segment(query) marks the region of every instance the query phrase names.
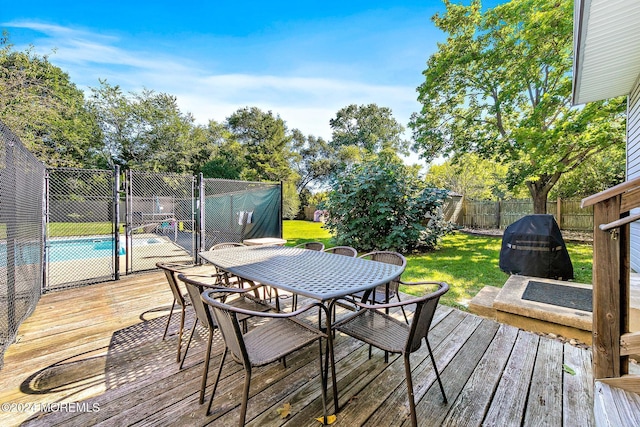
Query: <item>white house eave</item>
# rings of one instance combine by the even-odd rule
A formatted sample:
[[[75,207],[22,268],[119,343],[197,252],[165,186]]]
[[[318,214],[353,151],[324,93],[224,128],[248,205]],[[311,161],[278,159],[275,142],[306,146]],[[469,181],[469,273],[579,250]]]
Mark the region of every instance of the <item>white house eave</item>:
[[[640,0],[575,0],[574,11],[574,48],[573,101],[575,105],[629,94],[640,75]]]

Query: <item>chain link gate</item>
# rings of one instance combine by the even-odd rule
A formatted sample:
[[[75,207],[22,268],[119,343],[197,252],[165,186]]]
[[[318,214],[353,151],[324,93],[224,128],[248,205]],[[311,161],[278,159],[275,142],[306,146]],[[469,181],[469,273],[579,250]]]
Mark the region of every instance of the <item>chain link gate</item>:
[[[47,171],[47,198],[46,221],[47,227],[45,289],[51,290],[114,279],[116,274],[115,268],[116,230],[114,218],[114,197],[117,181],[117,171],[109,170],[95,170],[64,168],[52,168]]]
[[[124,214],[125,233],[124,256],[120,266],[121,270],[127,273],[155,269],[157,262],[171,262],[184,263],[193,262],[196,252],[194,196],[195,177],[165,173],[151,173],[136,171],[128,171],[125,184],[126,192],[126,200]]]

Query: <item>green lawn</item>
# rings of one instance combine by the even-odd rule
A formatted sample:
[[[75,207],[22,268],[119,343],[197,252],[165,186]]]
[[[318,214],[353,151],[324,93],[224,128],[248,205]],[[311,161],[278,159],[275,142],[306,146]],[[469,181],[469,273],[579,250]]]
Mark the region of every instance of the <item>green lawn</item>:
[[[442,303],[464,309],[469,300],[487,285],[501,287],[509,276],[498,268],[501,237],[480,236],[456,233],[443,238],[437,250],[430,253],[407,255],[407,267],[402,277],[406,281],[422,281],[427,280],[444,281],[450,284],[450,291],[441,298]],[[333,246],[330,234],[318,223],[306,221],[284,221],[284,238],[288,240],[288,245],[293,245],[308,241],[321,241],[328,247]],[[592,267],[592,245],[568,243],[568,250],[573,263],[576,282],[591,283]]]
[[[301,243],[313,241],[318,241],[324,243],[325,247],[336,246],[331,243],[331,235],[328,230],[322,227],[323,223],[309,221],[295,220],[283,220],[283,238],[288,241],[287,246],[294,246]]]
[[[111,222],[98,222],[76,223],[69,223],[58,222],[49,224],[49,236],[54,237],[81,236],[104,235],[108,235],[112,233],[113,226]]]

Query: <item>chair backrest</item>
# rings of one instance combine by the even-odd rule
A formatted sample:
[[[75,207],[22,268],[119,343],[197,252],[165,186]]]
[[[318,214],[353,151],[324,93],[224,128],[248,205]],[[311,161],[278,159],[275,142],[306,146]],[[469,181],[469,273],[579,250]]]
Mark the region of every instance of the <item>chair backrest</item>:
[[[427,337],[440,297],[450,289],[447,283],[442,282],[440,283],[435,283],[439,288],[435,291],[427,294],[419,298],[412,299],[410,303],[415,303],[416,307],[410,327],[410,332],[408,337],[407,346],[405,350],[409,353],[413,352],[420,348],[423,338]]]
[[[406,267],[407,259],[401,254],[396,252],[388,251],[374,251],[363,255],[359,258],[369,259],[375,261]],[[400,276],[397,277],[389,282],[389,290],[391,294],[395,293],[398,291]],[[382,285],[377,288],[385,288],[385,285]]]
[[[183,296],[177,284],[176,275],[183,272],[184,268],[180,268],[180,266],[172,264],[167,264],[159,262],[155,265],[164,271],[166,278],[176,302],[181,306],[184,307],[185,301]]]
[[[323,251],[324,249],[324,244],[321,242],[307,242],[294,246],[297,248],[303,248],[311,250],[319,251]]]
[[[357,257],[357,250],[349,246],[336,246],[328,249],[325,249],[325,253],[326,252],[352,257]]]
[[[245,368],[249,369],[251,365],[246,346],[244,340],[241,327],[236,313],[230,309],[231,307],[217,300],[219,296],[215,290],[206,290],[201,295],[201,300],[210,307],[218,327],[222,335],[227,347],[231,352],[235,360],[241,361]]]
[[[246,246],[242,243],[236,242],[223,242],[214,245],[208,250],[213,250],[229,248],[234,247],[239,247]]]
[[[211,287],[184,274],[178,274],[178,279],[184,283],[198,319],[202,324],[210,328],[214,327],[213,319],[202,300],[200,296],[205,289],[210,289]]]

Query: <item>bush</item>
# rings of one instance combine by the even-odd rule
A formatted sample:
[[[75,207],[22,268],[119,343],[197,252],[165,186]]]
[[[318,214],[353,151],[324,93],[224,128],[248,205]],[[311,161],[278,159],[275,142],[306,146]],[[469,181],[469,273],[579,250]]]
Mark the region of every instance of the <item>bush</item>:
[[[335,237],[336,244],[353,246],[360,251],[383,250],[392,250],[404,253],[431,250],[436,246],[438,239],[453,229],[450,224],[443,220],[439,207],[443,204],[448,192],[442,190],[426,188],[424,182],[419,178],[415,169],[387,159],[367,162],[355,166],[337,178],[333,184],[324,207],[330,213],[325,225]]]

